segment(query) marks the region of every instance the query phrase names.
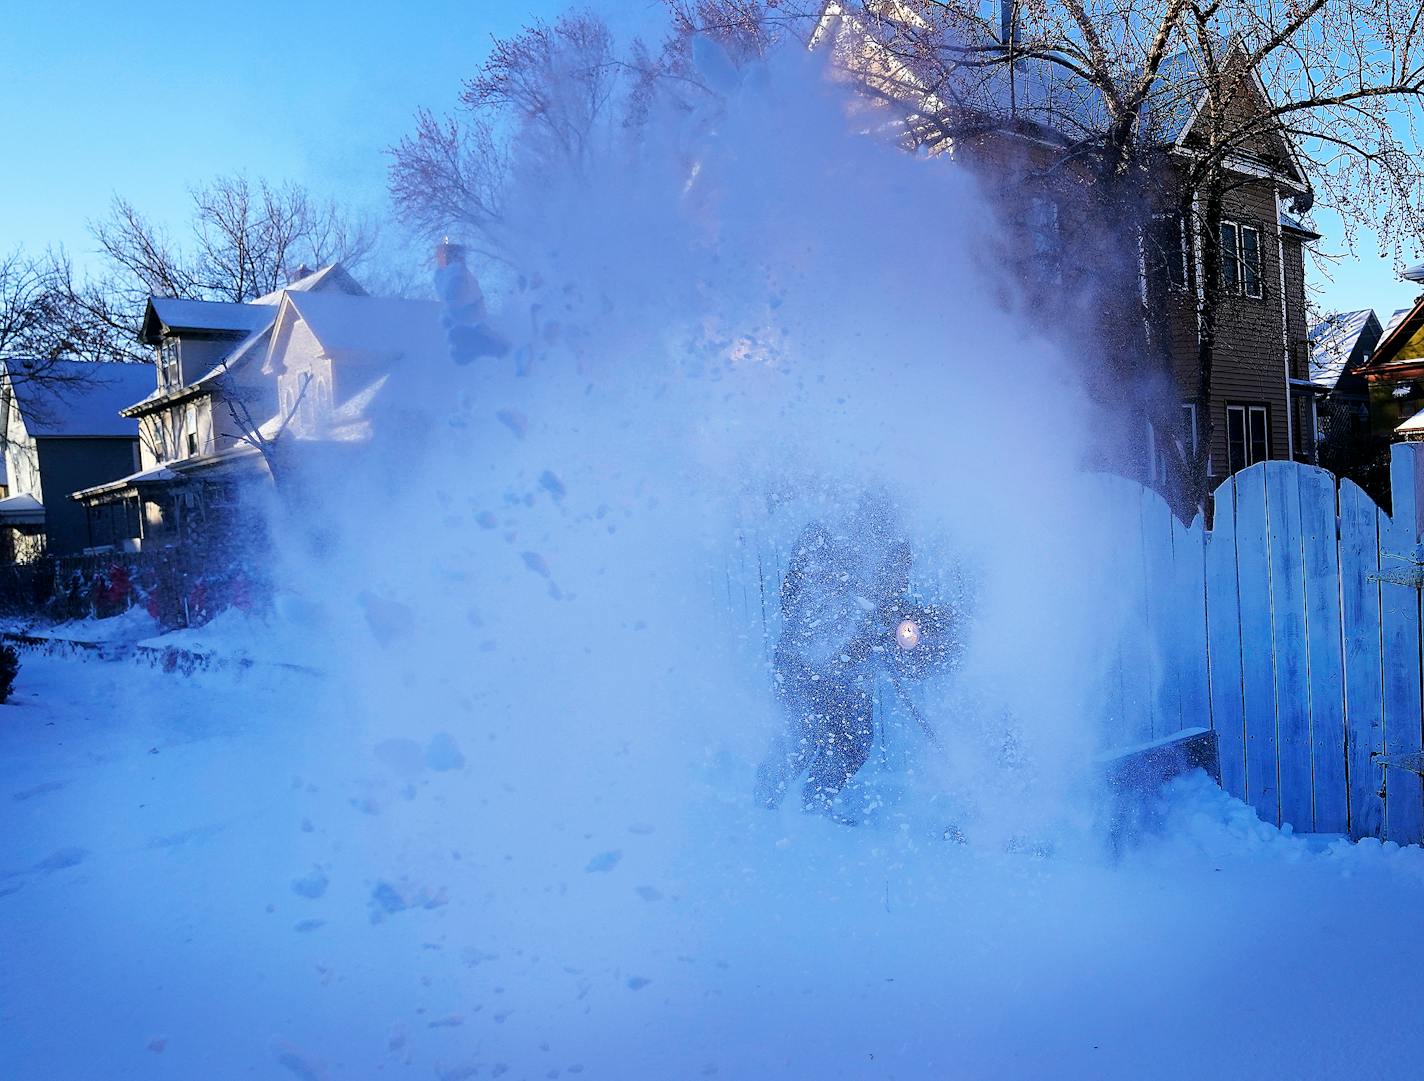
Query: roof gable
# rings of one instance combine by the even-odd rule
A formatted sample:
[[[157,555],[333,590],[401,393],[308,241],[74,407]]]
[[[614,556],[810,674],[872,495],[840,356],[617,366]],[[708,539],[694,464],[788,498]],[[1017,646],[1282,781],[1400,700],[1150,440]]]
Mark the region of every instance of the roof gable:
[[[150,297],[147,304],[140,337],[146,344],[155,344],[166,334],[188,331],[219,335],[235,336],[249,334],[271,320],[272,308],[266,305],[157,297]]]
[[[1424,359],[1424,294],[1422,294],[1413,307],[1395,313],[1389,327],[1376,347],[1374,354],[1366,367],[1372,371],[1394,363],[1417,363]]]
[[[288,295],[283,310],[304,322],[325,353],[385,357],[444,349],[444,333],[440,321],[441,308],[438,302],[388,298],[305,293]]]
[[[1378,341],[1382,329],[1374,311],[1370,309],[1333,314],[1309,331],[1311,381],[1333,388],[1345,373],[1359,367],[1365,358],[1363,354]]]

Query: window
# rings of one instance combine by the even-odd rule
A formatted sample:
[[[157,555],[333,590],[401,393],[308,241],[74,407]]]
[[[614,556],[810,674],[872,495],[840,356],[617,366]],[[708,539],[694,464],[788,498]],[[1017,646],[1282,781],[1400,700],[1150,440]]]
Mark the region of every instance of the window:
[[[1238,293],[1240,286],[1240,269],[1238,249],[1239,233],[1237,225],[1232,222],[1222,222],[1220,241],[1220,280],[1223,291],[1231,293]]]
[[[1184,439],[1184,448],[1193,457],[1197,454],[1199,443],[1199,430],[1197,422],[1197,410],[1196,403],[1182,403],[1182,428]]]
[[[1060,239],[1058,205],[1051,199],[1035,197],[1030,200],[1029,215],[1029,228],[1032,258],[1044,280],[1056,282],[1060,279],[1059,255],[1061,248]]]
[[[162,381],[165,387],[170,388],[178,386],[181,381],[181,365],[180,342],[178,338],[170,336],[162,339],[159,348],[159,364]]]
[[[1258,299],[1262,297],[1260,229],[1242,225],[1239,230],[1241,241],[1240,261],[1243,289],[1246,296]]]
[[[1224,292],[1243,295],[1255,299],[1262,299],[1263,292],[1261,233],[1259,228],[1224,220],[1221,225],[1221,257],[1220,280]]]
[[[188,457],[198,453],[197,414],[196,406],[191,404],[186,408],[184,429],[185,435],[185,442]]]
[[[1164,280],[1174,287],[1185,288],[1187,283],[1187,255],[1182,215],[1155,215],[1146,239],[1146,250],[1145,254],[1149,275],[1156,280]]]
[[[1233,472],[1269,459],[1268,408],[1265,404],[1227,405],[1227,433],[1229,470]]]

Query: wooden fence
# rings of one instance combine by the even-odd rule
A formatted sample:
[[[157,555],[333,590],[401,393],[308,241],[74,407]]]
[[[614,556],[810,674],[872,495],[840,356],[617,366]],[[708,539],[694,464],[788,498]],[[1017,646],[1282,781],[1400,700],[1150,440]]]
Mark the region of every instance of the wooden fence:
[[[1224,788],[1251,804],[1263,818],[1303,831],[1338,832],[1416,843],[1424,839],[1424,785],[1418,775],[1403,768],[1384,769],[1381,760],[1421,752],[1420,524],[1424,445],[1396,445],[1391,468],[1392,514],[1384,512],[1358,486],[1317,468],[1288,462],[1267,462],[1238,473],[1216,490],[1213,530],[1179,525],[1156,494],[1120,481],[1122,498],[1135,500],[1140,508],[1141,538],[1126,538],[1124,557],[1135,547],[1141,562],[1141,618],[1147,633],[1126,638],[1116,667],[1121,685],[1109,708],[1123,722],[1133,718],[1153,736],[1208,722],[1219,734]]]
[[[1107,553],[1114,580],[1135,605],[1108,666],[1111,673],[1102,695],[1107,744],[1129,744],[1208,724],[1218,732],[1224,787],[1270,821],[1306,831],[1382,837],[1408,844],[1424,841],[1424,778],[1403,768],[1385,768],[1380,759],[1421,752],[1421,523],[1424,519],[1424,444],[1395,446],[1391,470],[1393,514],[1381,510],[1358,486],[1318,468],[1290,462],[1266,462],[1238,473],[1216,489],[1213,529],[1180,524],[1157,493],[1121,478],[1100,478],[1126,523]],[[789,550],[790,537],[743,543],[724,583],[735,623],[770,643],[783,562],[766,553]]]

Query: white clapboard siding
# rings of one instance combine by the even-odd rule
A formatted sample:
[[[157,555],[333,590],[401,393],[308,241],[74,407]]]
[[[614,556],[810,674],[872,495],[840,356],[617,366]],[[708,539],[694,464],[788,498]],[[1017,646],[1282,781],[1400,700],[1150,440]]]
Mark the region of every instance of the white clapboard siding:
[[[1379,836],[1383,830],[1384,808],[1381,792],[1382,769],[1374,763],[1370,755],[1383,750],[1383,674],[1381,654],[1380,563],[1380,509],[1370,497],[1352,481],[1345,480],[1340,483],[1340,582],[1347,744],[1346,765],[1348,778],[1350,814],[1349,831],[1353,838]]]
[[[1416,528],[1416,455],[1396,451],[1391,462],[1392,514],[1380,520],[1382,563],[1387,578],[1381,585],[1383,696],[1383,735],[1387,754],[1407,754],[1421,750],[1419,590],[1387,581],[1388,572],[1407,572],[1418,540]],[[1385,791],[1385,837],[1404,843],[1418,843],[1424,833],[1424,809],[1420,777],[1401,768],[1387,771]]]
[[[1210,683],[1211,722],[1217,733],[1223,788],[1237,798],[1246,799],[1246,750],[1244,718],[1242,652],[1235,523],[1236,511],[1236,487],[1234,478],[1229,478],[1216,489],[1213,528],[1206,538],[1205,550]]]
[[[1340,577],[1336,481],[1332,474],[1320,468],[1297,467],[1300,496],[1300,523],[1304,569],[1309,704],[1311,741],[1310,756],[1313,782],[1314,828],[1317,832],[1343,833],[1347,830],[1349,808],[1346,775],[1345,711],[1341,628]]]

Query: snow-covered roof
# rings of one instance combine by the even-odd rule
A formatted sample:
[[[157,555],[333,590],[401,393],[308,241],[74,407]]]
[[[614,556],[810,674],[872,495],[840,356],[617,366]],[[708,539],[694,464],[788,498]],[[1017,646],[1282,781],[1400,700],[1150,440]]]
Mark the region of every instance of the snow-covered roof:
[[[1407,437],[1412,435],[1416,436],[1424,435],[1424,411],[1421,411],[1395,428],[1396,434]]]
[[[396,355],[419,354],[439,355],[445,348],[444,331],[440,321],[441,308],[438,302],[309,292],[287,296],[287,301],[326,352],[388,357]]]
[[[44,506],[30,494],[18,494],[0,500],[0,525],[43,525],[45,521]]]
[[[1333,389],[1345,372],[1360,338],[1375,317],[1372,309],[1340,313],[1328,317],[1309,331],[1310,351],[1310,377],[1312,381]]]
[[[174,301],[162,298],[150,298],[150,306],[174,304],[211,306],[222,309],[239,308],[252,310],[250,314],[242,317],[250,322],[250,331],[230,353],[196,380],[176,390],[160,386],[141,399],[127,406],[126,413],[135,414],[156,403],[172,399],[180,399],[211,385],[222,376],[249,362],[260,354],[276,318],[282,298],[289,293],[330,293],[352,297],[367,297],[365,290],[339,263],[333,263],[298,278],[286,286],[256,299],[249,304],[237,305],[204,301]],[[220,313],[212,317],[215,321],[223,318]]]
[[[126,488],[162,484],[181,479],[179,475],[165,466],[159,466],[136,472],[119,479],[79,490],[71,494],[69,498],[79,501],[107,493],[120,491]]]
[[[1283,210],[1278,213],[1279,224],[1285,229],[1297,232],[1314,239],[1319,239],[1321,234]]]
[[[154,370],[150,364],[73,361],[12,361],[6,363],[6,374],[27,432],[36,437],[137,437],[137,423],[120,415],[120,411],[154,383]]]
[[[150,344],[157,342],[163,331],[194,330],[215,333],[256,333],[270,325],[283,296],[290,292],[311,292],[328,291],[365,297],[365,291],[338,262],[302,275],[285,286],[245,303],[150,296],[141,337]]]
[[[1386,337],[1396,329],[1410,313],[1414,309],[1410,308],[1403,308],[1395,311],[1383,328],[1383,333],[1382,337]]]
[[[367,296],[366,291],[345,269],[340,263],[333,263],[298,277],[287,285],[257,298],[253,303],[257,304],[278,305],[285,292],[337,291],[356,296]]]
[[[238,303],[158,297],[150,297],[144,320],[142,339],[151,344],[157,341],[165,331],[193,330],[212,333],[249,333],[270,322],[275,312],[271,304]]]

